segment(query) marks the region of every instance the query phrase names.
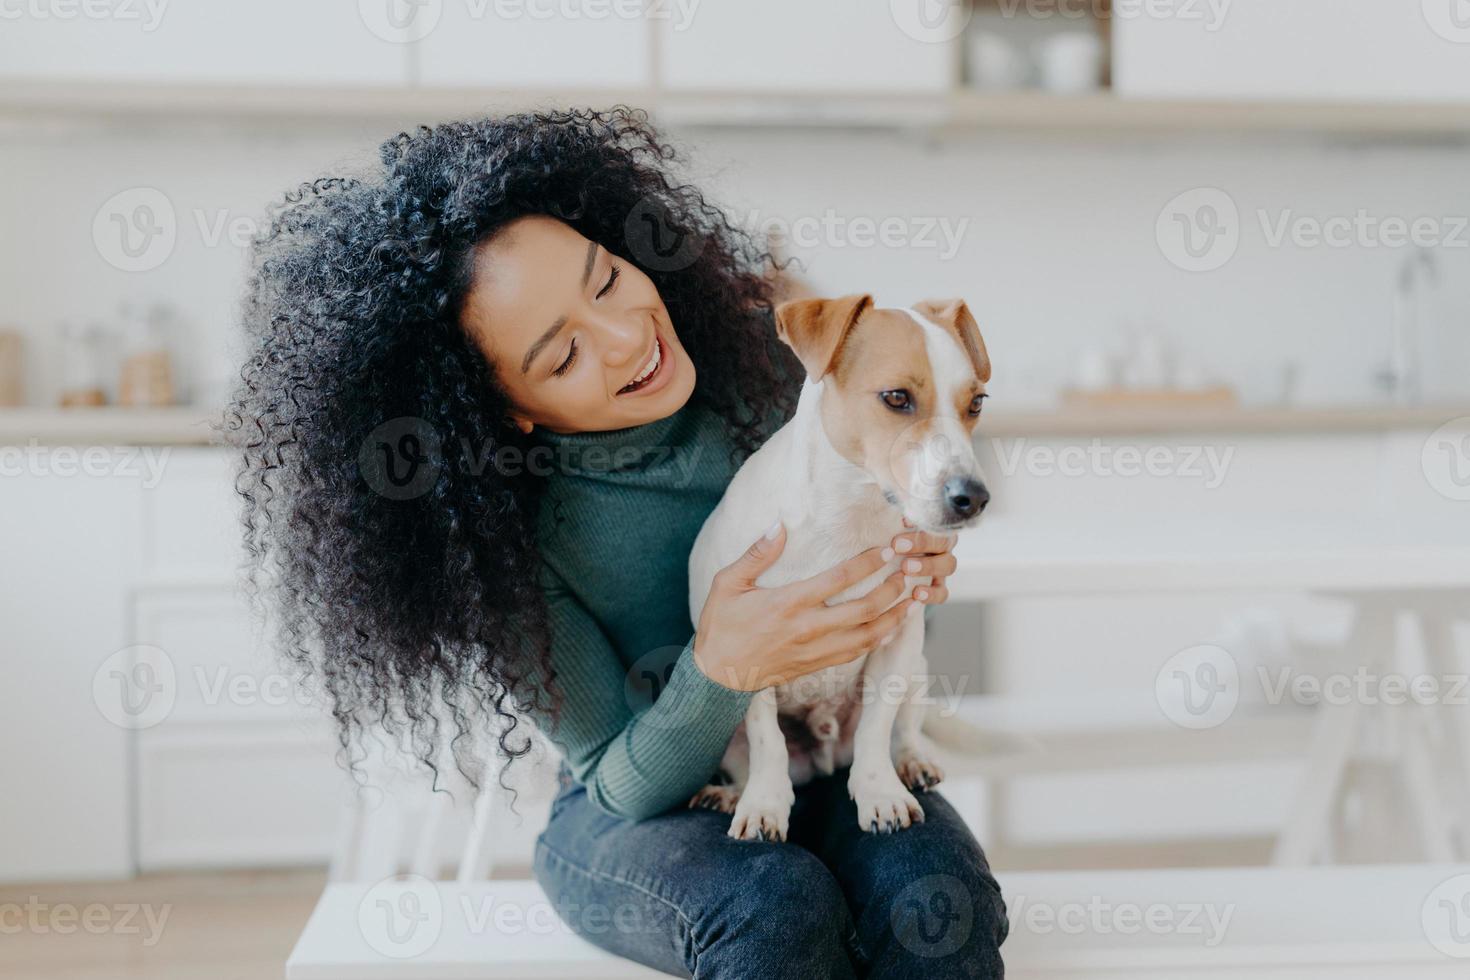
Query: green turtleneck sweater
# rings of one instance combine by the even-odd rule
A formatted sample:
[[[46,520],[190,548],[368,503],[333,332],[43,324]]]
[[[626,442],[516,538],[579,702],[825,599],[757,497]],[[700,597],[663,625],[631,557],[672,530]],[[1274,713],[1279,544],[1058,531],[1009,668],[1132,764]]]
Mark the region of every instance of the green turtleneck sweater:
[[[563,700],[556,720],[538,719],[594,802],[612,814],[637,821],[683,804],[711,778],[752,694],[726,688],[705,676],[693,661],[687,566],[694,539],[735,473],[730,442],[718,417],[692,403],[666,419],[619,431],[566,435],[538,432],[539,444],[526,463],[551,469],[539,519],[538,541],[545,566],[543,586],[549,604],[553,663]]]

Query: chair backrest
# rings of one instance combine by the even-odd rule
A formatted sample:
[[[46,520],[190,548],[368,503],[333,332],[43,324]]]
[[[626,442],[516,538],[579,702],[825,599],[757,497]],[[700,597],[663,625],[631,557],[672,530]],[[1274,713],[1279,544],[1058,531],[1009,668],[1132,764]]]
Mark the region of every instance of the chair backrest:
[[[415,874],[431,880],[454,879],[464,884],[489,878],[500,861],[522,870],[528,863],[534,838],[544,826],[546,810],[556,786],[557,755],[550,745],[538,737],[531,753],[517,760],[502,777],[503,759],[491,749],[483,754],[489,760],[478,790],[458,772],[446,749],[440,753],[437,786],[434,774],[382,734],[367,740],[359,778],[349,788],[328,879],[333,882],[376,881],[397,874]]]

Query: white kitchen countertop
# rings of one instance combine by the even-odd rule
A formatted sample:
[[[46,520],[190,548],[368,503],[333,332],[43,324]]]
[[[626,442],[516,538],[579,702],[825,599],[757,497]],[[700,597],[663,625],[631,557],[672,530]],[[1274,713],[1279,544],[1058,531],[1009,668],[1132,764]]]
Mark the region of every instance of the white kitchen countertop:
[[[1456,418],[1470,417],[1470,403],[1403,408],[1390,406],[1212,409],[1163,411],[1156,409],[1069,409],[1012,411],[991,407],[978,430],[983,437],[1074,437],[1188,434],[1192,433],[1271,434],[1349,433],[1400,430],[1432,430]],[[205,446],[219,442],[210,424],[219,418],[219,409],[189,406],[163,409],[135,409],[118,407],[63,409],[33,407],[0,409],[0,445],[180,445]]]

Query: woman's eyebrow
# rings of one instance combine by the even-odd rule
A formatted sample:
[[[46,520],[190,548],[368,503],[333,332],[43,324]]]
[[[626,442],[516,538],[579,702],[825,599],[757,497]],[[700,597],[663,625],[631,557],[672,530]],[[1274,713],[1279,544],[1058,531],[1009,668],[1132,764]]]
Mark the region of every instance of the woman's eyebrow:
[[[521,370],[523,375],[527,373],[531,364],[537,356],[555,337],[567,322],[567,317],[563,316],[557,319],[528,349],[523,359]],[[589,241],[585,259],[581,285],[584,290],[589,280],[595,263],[598,247],[596,242]]]

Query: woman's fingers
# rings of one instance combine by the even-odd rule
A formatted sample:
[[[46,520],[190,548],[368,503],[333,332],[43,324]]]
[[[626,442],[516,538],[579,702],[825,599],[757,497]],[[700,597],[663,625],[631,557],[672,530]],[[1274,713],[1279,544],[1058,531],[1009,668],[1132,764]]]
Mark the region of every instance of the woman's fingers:
[[[819,574],[785,587],[791,596],[798,604],[815,605],[859,583],[881,569],[886,562],[882,548],[871,548]]]
[[[936,579],[930,586],[919,586],[914,589],[913,596],[915,600],[926,605],[936,605],[945,602],[949,596],[949,592],[942,579]]]
[[[867,594],[814,612],[813,621],[820,629],[824,628],[828,630],[859,625],[875,619],[904,594],[905,580],[902,573],[895,572]]]
[[[806,670],[811,671],[848,662],[868,651],[899,628],[910,610],[919,608],[913,599],[903,599],[877,617],[859,625],[835,630],[808,645]]]
[[[912,576],[926,576],[932,578],[945,578],[957,569],[957,560],[952,553],[946,552],[932,555],[923,555],[903,559],[899,567],[904,574]]]
[[[956,535],[938,534],[915,530],[896,535],[892,542],[892,547],[897,554],[904,555],[908,554],[917,555],[946,553],[951,551],[956,541]]]

